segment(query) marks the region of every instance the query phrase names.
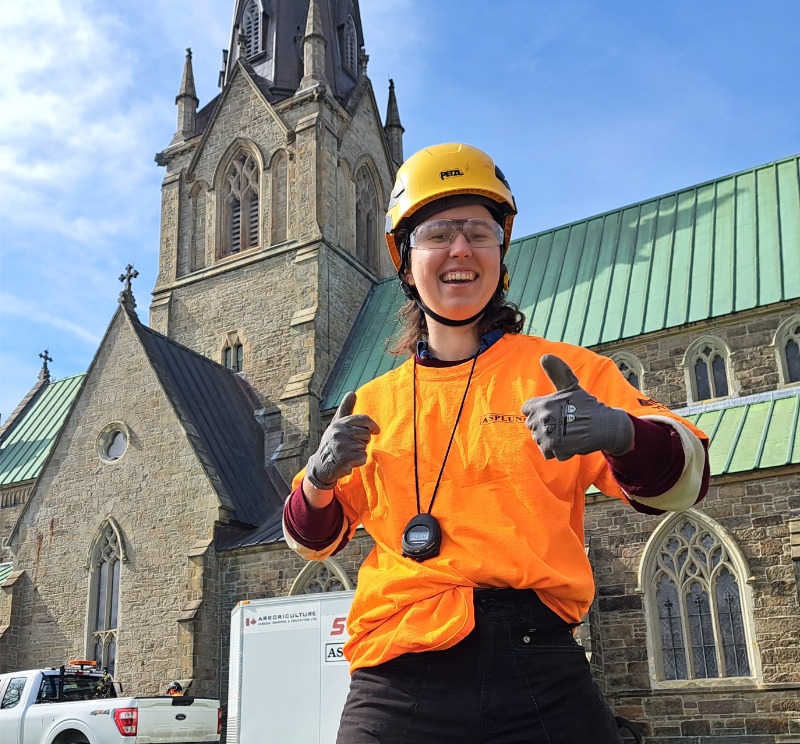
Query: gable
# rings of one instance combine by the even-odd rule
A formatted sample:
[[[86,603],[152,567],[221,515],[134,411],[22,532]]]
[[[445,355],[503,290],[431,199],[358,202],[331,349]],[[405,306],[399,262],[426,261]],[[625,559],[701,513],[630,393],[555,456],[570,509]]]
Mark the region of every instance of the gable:
[[[220,96],[187,171],[195,179],[201,179],[212,185],[219,164],[234,137],[251,141],[261,149],[261,158],[267,161],[272,151],[286,143],[289,129],[280,116],[266,98],[251,75],[239,63],[231,79]]]
[[[144,512],[156,513],[166,496],[177,503],[187,500],[182,506],[187,513],[197,509],[199,536],[207,536],[214,521],[208,522],[208,510],[219,502],[170,407],[168,399],[122,309],[115,315],[86,375],[84,384],[60,432],[57,441],[20,519],[19,529],[45,524],[70,501],[75,512],[71,527],[78,529],[83,520],[94,532],[96,520],[117,512],[120,523],[128,527]],[[127,446],[122,455],[113,461],[103,457],[102,448],[111,426],[125,433]],[[191,494],[176,486],[192,484]]]

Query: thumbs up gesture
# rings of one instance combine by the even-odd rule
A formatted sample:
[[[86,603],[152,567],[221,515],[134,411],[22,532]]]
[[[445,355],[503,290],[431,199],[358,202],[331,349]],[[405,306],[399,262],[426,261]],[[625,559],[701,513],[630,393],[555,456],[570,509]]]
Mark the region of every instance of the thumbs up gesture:
[[[316,489],[327,490],[333,488],[337,480],[349,474],[354,468],[365,464],[367,460],[366,449],[372,435],[380,433],[380,427],[366,414],[353,414],[356,398],[355,392],[347,392],[330,424],[322,436],[318,450],[309,458],[306,470],[306,477]]]
[[[555,392],[548,395],[534,397],[523,403],[522,412],[526,417],[526,426],[546,459],[568,460],[575,455],[583,455],[598,451],[617,456],[628,453],[633,446],[634,432],[633,423],[625,410],[608,407],[581,388],[577,378],[569,366],[557,356],[546,354],[540,358],[540,365],[555,388]]]

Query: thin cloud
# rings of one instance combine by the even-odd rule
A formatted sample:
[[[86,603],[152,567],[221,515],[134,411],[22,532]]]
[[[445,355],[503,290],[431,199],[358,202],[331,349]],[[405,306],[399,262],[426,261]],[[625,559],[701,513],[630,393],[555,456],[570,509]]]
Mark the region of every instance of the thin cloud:
[[[45,0],[36,4],[20,3],[5,8],[0,19],[0,65],[6,80],[0,91],[0,170],[0,212],[12,226],[36,223],[40,229],[58,231],[59,225],[68,228],[75,222],[72,216],[59,219],[59,212],[80,210],[79,192],[97,191],[98,198],[109,191],[127,191],[126,184],[139,182],[148,174],[150,163],[138,154],[146,145],[152,113],[146,102],[129,111],[126,98],[132,79],[132,56],[119,41],[123,28],[120,20],[107,14],[92,2]],[[40,38],[59,39],[58,45],[31,44],[29,29],[36,26]],[[39,205],[51,218],[42,225],[41,212],[30,205]]]
[[[90,346],[96,346],[101,339],[99,335],[80,325],[57,315],[43,311],[37,304],[4,292],[0,296],[0,314],[4,316],[25,318],[27,321],[34,322],[55,330],[62,331],[84,342]]]

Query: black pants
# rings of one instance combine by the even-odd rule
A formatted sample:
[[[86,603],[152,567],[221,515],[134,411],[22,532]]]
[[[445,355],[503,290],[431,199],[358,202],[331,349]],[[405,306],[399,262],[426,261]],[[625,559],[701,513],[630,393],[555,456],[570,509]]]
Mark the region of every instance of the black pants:
[[[585,653],[572,636],[570,627],[540,601],[533,591],[501,590],[475,591],[476,629],[452,649],[408,654],[376,667],[358,669],[353,675],[338,734],[337,744],[623,744],[613,717],[591,677]]]

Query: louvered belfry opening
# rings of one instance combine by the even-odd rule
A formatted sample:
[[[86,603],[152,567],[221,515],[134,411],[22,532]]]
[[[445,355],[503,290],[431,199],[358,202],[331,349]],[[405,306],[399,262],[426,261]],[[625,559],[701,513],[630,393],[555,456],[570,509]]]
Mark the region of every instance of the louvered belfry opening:
[[[352,16],[348,15],[344,28],[344,66],[354,74],[357,72],[357,54],[358,50],[356,26]]]
[[[261,51],[261,21],[259,5],[255,0],[250,0],[245,9],[243,14],[241,27],[246,39],[246,56],[250,57],[255,55]]]
[[[260,242],[259,217],[259,167],[250,152],[241,151],[232,161],[224,180],[224,204],[225,212],[222,256],[232,255],[244,249],[257,246]]]

